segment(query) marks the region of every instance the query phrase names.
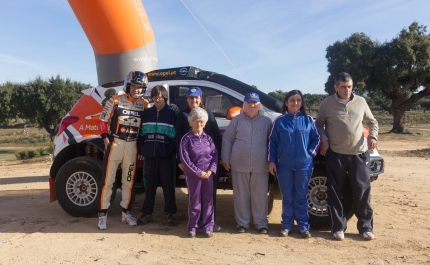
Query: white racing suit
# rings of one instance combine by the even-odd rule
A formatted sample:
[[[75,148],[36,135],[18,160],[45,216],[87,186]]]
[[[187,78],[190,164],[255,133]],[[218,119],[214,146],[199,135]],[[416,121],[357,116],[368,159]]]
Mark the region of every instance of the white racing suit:
[[[131,207],[132,191],[137,163],[137,139],[139,132],[144,109],[147,108],[148,102],[144,98],[135,99],[126,94],[112,96],[106,103],[100,117],[100,128],[102,139],[109,138],[110,144],[106,147],[103,164],[102,178],[103,180],[101,193],[100,206],[99,210],[107,212],[110,205],[113,184],[115,181],[117,169],[120,163],[122,168],[122,199],[120,203],[121,207],[125,210],[130,210]]]

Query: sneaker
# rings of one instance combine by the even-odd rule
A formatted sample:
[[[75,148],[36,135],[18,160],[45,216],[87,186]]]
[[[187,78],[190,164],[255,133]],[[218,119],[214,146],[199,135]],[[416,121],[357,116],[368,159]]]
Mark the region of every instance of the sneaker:
[[[307,230],[302,230],[301,232],[300,230],[301,237],[307,239],[305,238],[309,238],[311,237],[311,233]]]
[[[266,228],[261,228],[257,230],[260,232],[258,233],[263,234],[268,234],[268,229]]]
[[[167,214],[167,225],[170,226],[177,226],[177,222],[175,216],[172,214]]]
[[[237,228],[237,232],[240,233],[245,233],[246,232],[246,228],[242,226],[238,226]]]
[[[136,220],[130,213],[131,212],[122,212],[122,222],[129,225],[130,226],[135,226],[137,225],[137,221]]]
[[[286,237],[289,235],[290,231],[291,230],[286,229],[282,229],[280,232],[280,235]]]
[[[375,238],[375,234],[374,236],[373,232],[367,231],[369,232],[365,232],[362,234],[364,239],[367,240],[374,240]]]
[[[340,241],[344,240],[344,231],[339,230],[341,231],[337,231],[333,233],[333,237],[337,240]]]
[[[98,228],[101,230],[106,230],[107,228],[107,216],[103,214],[104,215],[100,215],[98,218],[99,222],[98,220]]]
[[[195,238],[196,236],[196,232],[192,231],[189,231],[188,233],[188,237]]]
[[[205,232],[205,236],[208,238],[212,237],[213,235],[214,234],[210,231],[206,231],[208,232]]]
[[[140,225],[144,225],[148,223],[153,221],[152,215],[148,214],[150,215],[146,215],[144,214],[137,220],[137,224]]]
[[[219,225],[215,224],[214,223],[213,232],[220,232],[222,229]]]

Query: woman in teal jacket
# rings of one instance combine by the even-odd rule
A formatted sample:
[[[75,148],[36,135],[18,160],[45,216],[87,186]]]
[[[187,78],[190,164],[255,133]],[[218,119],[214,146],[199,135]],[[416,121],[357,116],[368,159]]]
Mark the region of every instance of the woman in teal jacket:
[[[311,237],[309,230],[309,221],[307,197],[307,186],[312,173],[313,168],[312,159],[316,156],[320,141],[320,137],[317,131],[312,118],[306,114],[302,93],[298,90],[293,90],[288,92],[284,99],[284,105],[282,109],[282,115],[276,119],[270,135],[269,144],[269,169],[270,173],[277,176],[281,192],[283,197],[282,202],[282,225],[281,236],[287,236],[293,230],[294,220],[296,218],[298,230],[303,238],[307,238]]]

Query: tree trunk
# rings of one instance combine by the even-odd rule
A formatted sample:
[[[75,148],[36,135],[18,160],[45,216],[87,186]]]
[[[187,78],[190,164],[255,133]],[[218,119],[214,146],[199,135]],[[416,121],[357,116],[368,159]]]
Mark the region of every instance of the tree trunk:
[[[54,142],[56,136],[58,131],[58,127],[55,129],[51,129],[48,131],[50,138],[51,142]]]
[[[401,109],[395,109],[393,113],[393,126],[391,131],[389,132],[396,133],[404,133],[404,125],[403,127],[404,122],[405,110]]]

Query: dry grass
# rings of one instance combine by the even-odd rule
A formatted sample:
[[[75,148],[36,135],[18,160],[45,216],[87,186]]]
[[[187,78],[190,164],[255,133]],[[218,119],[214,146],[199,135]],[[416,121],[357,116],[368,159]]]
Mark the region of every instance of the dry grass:
[[[31,147],[44,146],[49,145],[50,141],[49,139],[49,135],[44,129],[40,129],[36,127],[30,127],[28,126],[24,127],[24,124],[19,124],[15,125],[0,129],[0,143],[2,147],[7,146]]]
[[[44,129],[40,129],[36,127],[23,126],[25,124],[16,124],[11,126],[0,128],[0,161],[15,161],[16,159],[15,153],[27,149],[37,149],[43,147],[48,147],[52,144],[49,139],[49,135]]]

